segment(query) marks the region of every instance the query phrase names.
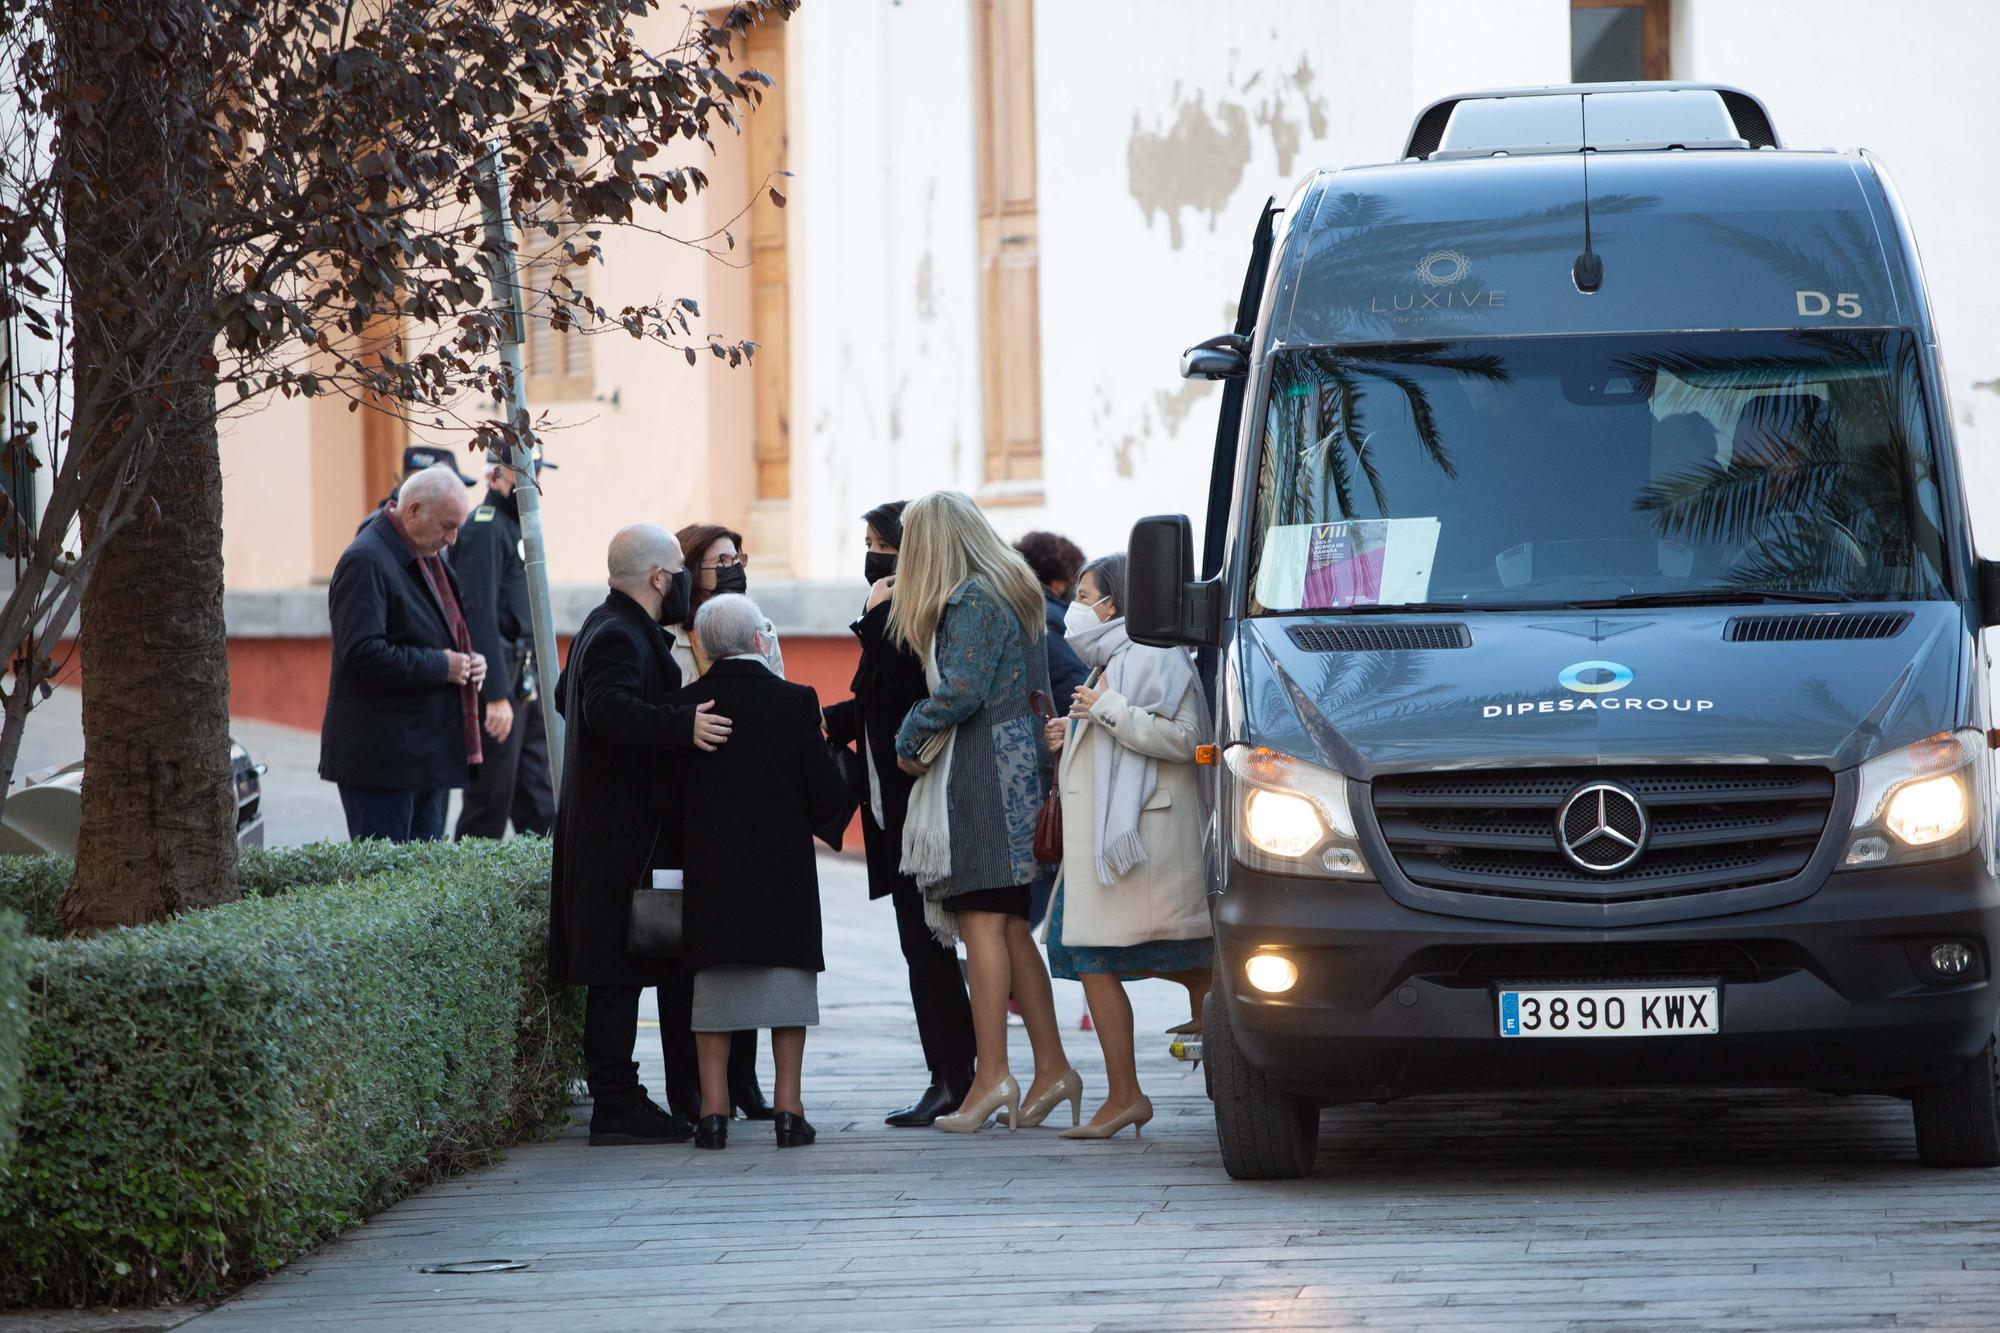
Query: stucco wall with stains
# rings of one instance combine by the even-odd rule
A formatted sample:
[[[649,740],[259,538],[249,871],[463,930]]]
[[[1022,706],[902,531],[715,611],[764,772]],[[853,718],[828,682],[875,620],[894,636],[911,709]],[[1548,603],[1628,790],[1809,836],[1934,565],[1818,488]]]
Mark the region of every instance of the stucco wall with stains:
[[[1177,378],[1180,349],[1228,326],[1258,211],[1313,166],[1390,159],[1423,101],[1467,87],[1563,81],[1568,75],[1568,12],[1563,0],[1271,0],[1221,6],[1210,0],[1113,0],[1090,6],[1040,0],[1034,12],[1044,477],[1043,503],[990,509],[1005,533],[1054,526],[1096,553],[1122,546],[1134,518],[1162,510],[1201,511],[1215,420],[1215,388]],[[857,513],[880,500],[949,485],[980,493],[983,432],[970,5],[948,1],[844,0],[802,10],[796,139],[807,176],[797,193],[803,262],[795,270],[801,381],[796,388],[805,572],[823,578],[850,574],[859,557]]]
[[[1992,54],[2000,45],[2000,7],[1989,0],[1928,0],[1921,6],[1881,5],[1868,0],[1766,0],[1751,6],[1733,0],[1676,0],[1674,64],[1676,78],[1737,84],[1761,96],[1788,147],[1869,148],[1886,163],[1919,243],[1944,359],[1960,456],[1965,466],[1981,554],[2000,555],[2000,275],[1992,264],[1994,217],[2000,206],[2000,163],[1983,139],[2000,119],[2000,81],[1992,76]]]

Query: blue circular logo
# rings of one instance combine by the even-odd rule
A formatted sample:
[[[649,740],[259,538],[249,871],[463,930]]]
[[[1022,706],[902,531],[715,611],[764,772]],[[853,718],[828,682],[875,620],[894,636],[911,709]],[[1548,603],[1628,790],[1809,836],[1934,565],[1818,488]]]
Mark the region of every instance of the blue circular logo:
[[[1634,680],[1634,672],[1629,668],[1613,661],[1593,660],[1573,664],[1559,673],[1558,682],[1565,688],[1578,693],[1591,694],[1609,693],[1625,688]]]

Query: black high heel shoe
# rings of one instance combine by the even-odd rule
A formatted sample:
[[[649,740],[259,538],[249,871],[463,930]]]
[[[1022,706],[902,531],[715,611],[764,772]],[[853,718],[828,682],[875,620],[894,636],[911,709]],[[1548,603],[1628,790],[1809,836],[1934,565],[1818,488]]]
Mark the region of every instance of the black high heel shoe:
[[[801,1114],[784,1111],[780,1111],[775,1114],[774,1128],[777,1147],[781,1148],[810,1145],[816,1141],[816,1131]]]
[[[695,1148],[719,1150],[726,1148],[727,1144],[730,1117],[718,1114],[705,1116],[700,1119],[694,1139]]]
[[[731,1089],[730,1094],[733,1109],[738,1112],[747,1120],[771,1120],[775,1114],[760,1086],[754,1081]]]

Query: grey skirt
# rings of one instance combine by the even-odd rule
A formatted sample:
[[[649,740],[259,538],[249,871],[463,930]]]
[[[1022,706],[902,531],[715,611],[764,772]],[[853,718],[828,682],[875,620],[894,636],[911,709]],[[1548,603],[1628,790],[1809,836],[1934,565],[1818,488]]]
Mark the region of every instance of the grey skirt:
[[[819,1019],[817,1000],[817,974],[803,969],[755,966],[726,965],[706,967],[694,975],[691,1030],[698,1032],[732,1032],[740,1030],[818,1025]]]

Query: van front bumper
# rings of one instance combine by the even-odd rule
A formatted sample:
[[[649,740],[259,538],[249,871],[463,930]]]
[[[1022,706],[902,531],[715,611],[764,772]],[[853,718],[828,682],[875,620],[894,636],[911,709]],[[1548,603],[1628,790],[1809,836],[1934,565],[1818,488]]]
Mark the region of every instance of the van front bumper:
[[[1788,1087],[1894,1092],[1949,1077],[1992,1039],[2000,994],[1992,979],[2000,922],[2000,888],[1977,853],[1944,863],[1837,873],[1801,901],[1754,912],[1603,930],[1525,925],[1422,912],[1394,901],[1380,886],[1263,875],[1232,864],[1226,891],[1211,898],[1221,991],[1241,1055],[1284,1089],[1328,1104],[1432,1093],[1617,1085]],[[1501,1039],[1495,994],[1503,986],[1648,985],[1657,982],[1721,987],[1720,1033],[1706,1036],[1557,1039]],[[1634,957],[1628,946],[1657,946],[1646,958],[1695,958],[1719,948],[1749,966],[1725,973],[1666,967],[1654,973],[1552,975],[1545,963],[1531,975],[1496,974],[1491,960],[1566,959],[1574,946],[1605,946],[1604,957]],[[1922,962],[1932,944],[1946,940],[1973,945],[1979,957],[1970,978],[1944,985],[1928,978]],[[1258,952],[1282,952],[1300,971],[1296,986],[1280,996],[1258,993],[1245,979],[1245,961]]]

